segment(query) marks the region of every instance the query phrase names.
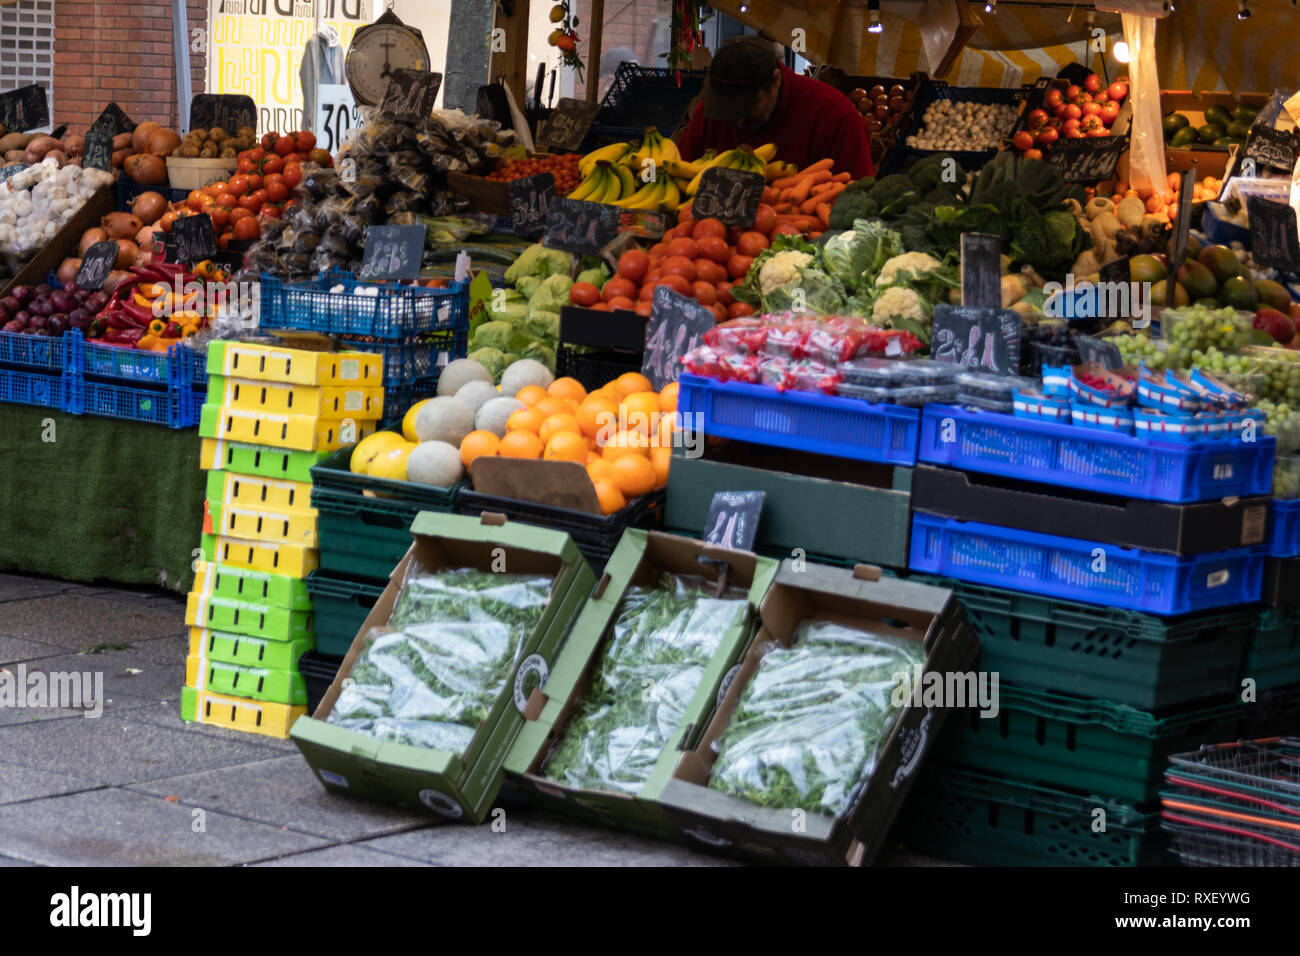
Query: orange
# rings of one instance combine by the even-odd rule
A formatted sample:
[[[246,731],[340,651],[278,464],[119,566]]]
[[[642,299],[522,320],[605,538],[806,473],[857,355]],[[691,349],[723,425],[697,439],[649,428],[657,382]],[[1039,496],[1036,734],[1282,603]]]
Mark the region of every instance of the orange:
[[[602,451],[602,457],[612,462],[626,456],[639,456],[648,459],[649,445],[648,438],[635,432],[630,433],[620,432],[604,444]]]
[[[609,480],[625,495],[630,498],[646,494],[655,489],[658,480],[656,469],[649,459],[640,455],[629,454],[623,456],[612,462]]]
[[[658,393],[646,391],[629,394],[619,406],[620,417],[626,428],[633,429],[648,436],[656,430],[660,413]]]
[[[678,386],[678,382],[672,382],[665,386],[659,394],[660,410],[666,413],[675,412],[677,407]]]
[[[600,481],[608,481],[610,476],[612,466],[611,463],[600,458],[597,458],[593,461],[588,462],[587,469],[588,474],[593,482]]]
[[[547,397],[547,391],[539,386],[533,385],[529,385],[519,390],[515,397],[519,401],[523,402],[527,406],[531,406],[542,399]]]
[[[662,488],[667,484],[672,452],[670,448],[659,447],[650,449],[650,461],[655,471],[656,477],[655,488]]]
[[[510,431],[499,443],[498,454],[504,457],[531,459],[541,458],[544,448],[543,443],[536,435],[528,431]]]
[[[625,395],[652,390],[652,384],[645,376],[635,372],[627,372],[620,376],[606,387],[613,386],[621,395]]]
[[[544,420],[538,431],[538,435],[544,444],[549,443],[552,437],[561,432],[582,433],[577,420],[574,416],[566,413],[558,413],[549,416]]]
[[[543,412],[547,416],[569,412],[569,407],[561,400],[547,396],[533,403],[531,407]]]
[[[545,445],[543,457],[547,459],[569,461],[585,464],[588,452],[586,441],[580,434],[572,431],[560,431],[555,433]]]
[[[627,505],[626,499],[620,490],[609,481],[598,480],[593,483],[602,513],[608,515],[620,510]]]
[[[583,433],[590,438],[596,438],[603,425],[613,429],[617,424],[618,409],[616,403],[594,393],[582,402],[576,413],[576,418]]]
[[[464,465],[468,468],[474,459],[481,456],[496,456],[500,441],[494,433],[486,430],[474,430],[464,437],[460,445],[460,456]]]
[[[674,444],[674,433],[678,430],[676,424],[674,415],[666,414],[659,419],[657,432],[654,438],[654,445],[661,448],[672,448]]]
[[[571,400],[580,403],[587,395],[586,389],[575,379],[571,377],[561,377],[552,382],[546,391],[552,397]]]
[[[589,466],[598,461],[603,461],[598,451],[590,449],[590,443],[589,445],[585,461],[586,465]]]
[[[576,414],[577,410],[580,406],[579,402],[572,399],[562,399],[571,414]]]
[[[507,420],[507,431],[523,431],[537,434],[542,424],[547,417],[543,412],[535,408],[525,408],[512,413]]]

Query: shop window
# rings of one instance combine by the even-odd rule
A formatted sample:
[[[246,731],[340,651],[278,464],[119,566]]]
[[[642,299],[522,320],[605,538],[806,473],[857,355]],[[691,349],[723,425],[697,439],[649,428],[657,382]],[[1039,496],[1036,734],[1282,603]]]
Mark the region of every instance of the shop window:
[[[0,5],[0,91],[36,84],[43,86],[49,97],[51,116],[55,111],[53,96],[54,33],[54,0],[21,0],[21,2]]]

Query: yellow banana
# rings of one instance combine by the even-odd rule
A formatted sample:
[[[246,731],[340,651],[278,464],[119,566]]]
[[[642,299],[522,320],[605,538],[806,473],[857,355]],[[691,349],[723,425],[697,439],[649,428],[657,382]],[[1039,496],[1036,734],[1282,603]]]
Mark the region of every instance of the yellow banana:
[[[622,191],[622,182],[611,166],[606,166],[601,169],[605,184],[598,197],[593,197],[593,201],[605,203],[615,203],[619,198]]]
[[[584,178],[590,175],[599,160],[605,160],[613,162],[632,151],[632,144],[628,142],[619,142],[602,147],[587,154],[579,161],[579,172]]]
[[[766,163],[770,163],[775,157],[777,153],[777,146],[773,143],[767,143],[753,150],[754,154]]]
[[[603,183],[602,179],[596,175],[596,171],[591,172],[579,184],[568,196],[567,198],[578,200],[589,200],[593,193],[597,192]]]
[[[675,181],[670,178],[664,178],[664,191],[659,201],[658,208],[664,212],[669,212],[676,209],[681,202],[681,193]]]
[[[622,163],[616,163],[610,167],[620,182],[620,189],[619,198],[626,198],[636,193],[638,189],[638,184],[631,168]]]
[[[663,165],[666,171],[676,179],[689,181],[701,172],[705,166],[704,162],[697,161],[690,164],[680,160],[666,160]]]
[[[615,204],[625,208],[638,209],[650,209],[657,208],[664,195],[665,186],[668,181],[665,177],[656,181],[645,184],[639,191],[632,196],[619,200]]]

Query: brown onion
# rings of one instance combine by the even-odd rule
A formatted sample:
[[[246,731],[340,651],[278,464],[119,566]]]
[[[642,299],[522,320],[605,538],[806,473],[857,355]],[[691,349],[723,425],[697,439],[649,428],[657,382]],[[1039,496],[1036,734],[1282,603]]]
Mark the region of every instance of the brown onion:
[[[84,256],[89,247],[95,243],[105,241],[110,238],[109,234],[106,229],[99,227],[91,227],[84,232],[80,240],[78,248],[78,255]]]
[[[139,247],[133,240],[120,238],[116,240],[119,248],[118,254],[114,262],[115,267],[119,269],[125,269],[134,264],[140,253]]]
[[[148,154],[138,153],[126,158],[123,165],[124,171],[138,184],[151,186],[164,184],[167,180],[167,173],[165,161],[162,157]]]
[[[101,288],[105,292],[111,294],[123,282],[133,278],[132,272],[121,270],[115,270],[110,272],[105,279]]]
[[[155,233],[159,228],[155,225],[145,225],[137,234],[133,240],[143,249],[152,249]]]
[[[168,205],[166,198],[161,193],[154,191],[147,191],[136,197],[132,202],[131,211],[144,225],[150,225],[158,221],[166,210]]]
[[[153,121],[146,121],[138,125],[132,134],[131,147],[136,153],[141,153],[145,152],[149,136],[156,130],[161,129],[161,124]]]
[[[121,150],[130,150],[132,146],[132,133],[122,133],[115,136],[112,141],[112,148],[114,152]]]
[[[149,134],[145,151],[150,154],[160,156],[168,156],[181,146],[181,139],[178,134],[169,129],[164,128],[155,130]]]
[[[104,216],[101,221],[101,225],[108,233],[109,237],[116,239],[129,238],[138,233],[144,224],[135,216],[129,213],[119,212],[113,212]]]
[[[118,169],[122,167],[125,160],[130,154],[130,149],[115,150],[112,155],[112,166]]]
[[[56,272],[57,279],[61,286],[66,286],[74,281],[82,263],[82,259],[69,257],[64,259],[58,268]]]

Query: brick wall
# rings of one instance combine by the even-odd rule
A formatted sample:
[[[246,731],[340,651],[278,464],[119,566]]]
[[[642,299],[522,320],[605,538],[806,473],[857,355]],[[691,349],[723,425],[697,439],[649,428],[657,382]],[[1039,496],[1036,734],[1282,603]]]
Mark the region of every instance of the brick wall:
[[[174,127],[176,123],[176,96],[172,4],[168,2],[105,3],[92,0],[59,0],[55,5],[55,55],[54,84],[55,124],[68,123],[73,131],[83,132],[109,101],[114,101],[135,121],[153,120]],[[193,30],[202,29],[206,38],[207,0],[187,0],[188,26],[190,30],[191,93],[204,91],[205,54],[193,51]]]
[[[653,49],[654,23],[657,17],[668,18],[670,10],[668,0],[605,0],[602,42],[602,54],[619,47],[632,50],[641,65],[649,67],[663,66],[664,62]],[[580,48],[584,53],[591,34],[591,0],[577,0],[576,9],[580,21],[577,33],[582,39]],[[590,76],[599,75],[599,62],[592,62],[587,56]],[[602,94],[611,81],[606,77],[598,88]],[[585,85],[578,84],[579,96],[585,95]]]

